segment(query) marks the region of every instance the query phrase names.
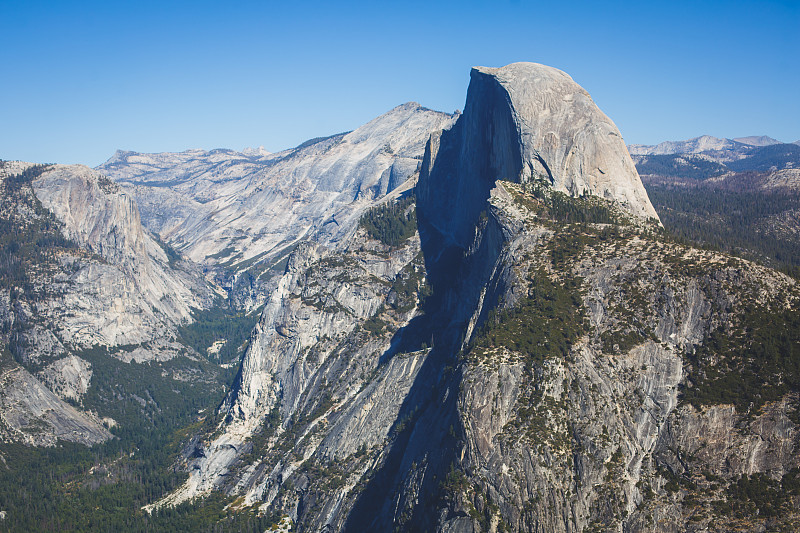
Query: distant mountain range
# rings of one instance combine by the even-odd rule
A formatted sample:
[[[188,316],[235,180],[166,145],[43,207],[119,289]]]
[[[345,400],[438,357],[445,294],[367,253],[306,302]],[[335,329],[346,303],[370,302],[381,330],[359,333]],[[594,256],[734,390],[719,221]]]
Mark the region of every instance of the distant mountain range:
[[[796,143],[782,143],[766,136],[731,139],[723,139],[707,136],[703,136],[684,141],[667,141],[654,146],[630,145],[628,147],[640,175],[645,175],[700,180],[721,176],[733,172],[773,172],[791,169],[800,169],[800,145]]]
[[[783,143],[766,136],[726,139],[704,136],[684,141],[667,141],[654,146],[632,145],[628,147],[639,173],[666,229],[679,237],[733,253],[797,274],[800,264],[800,167],[800,146],[796,143]]]
[[[734,138],[719,138],[706,135],[698,137],[681,141],[667,141],[654,145],[631,144],[627,147],[632,157],[652,155],[695,154],[713,152],[717,157],[722,158],[726,157],[735,158],[748,154],[755,148],[785,144],[769,136],[753,136]],[[800,140],[790,144],[800,145]]]

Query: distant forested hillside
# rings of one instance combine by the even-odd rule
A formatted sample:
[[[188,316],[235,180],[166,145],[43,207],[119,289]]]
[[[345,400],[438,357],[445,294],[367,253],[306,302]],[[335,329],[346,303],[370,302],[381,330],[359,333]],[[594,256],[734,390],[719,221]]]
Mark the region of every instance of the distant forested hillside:
[[[754,149],[747,157],[722,164],[702,154],[678,154],[637,157],[637,167],[653,204],[667,230],[681,240],[729,252],[783,270],[797,277],[800,272],[800,169],[800,146],[792,144],[777,144]]]
[[[800,236],[797,232],[800,209],[800,194],[787,194],[786,192],[758,191],[741,192],[709,187],[696,187],[692,188],[645,183],[648,194],[666,229],[683,240],[732,253],[783,270],[796,276],[800,275]]]

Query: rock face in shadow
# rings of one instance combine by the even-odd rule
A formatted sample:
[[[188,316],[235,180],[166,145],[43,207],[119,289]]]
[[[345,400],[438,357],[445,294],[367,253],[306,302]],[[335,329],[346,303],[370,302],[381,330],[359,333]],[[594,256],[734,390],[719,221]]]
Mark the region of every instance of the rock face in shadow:
[[[417,171],[430,132],[450,126],[453,116],[427,109],[415,103],[407,103],[393,109],[351,132],[310,140],[295,148],[272,154],[256,152],[243,153],[230,150],[191,150],[179,153],[144,154],[120,151],[98,169],[130,190],[141,207],[145,225],[192,260],[209,264],[229,262],[234,265],[254,258],[267,259],[279,253],[286,255],[286,248],[304,238],[327,244],[342,239],[357,219],[361,210],[396,188]]]
[[[470,228],[497,179],[524,183],[537,181],[573,196],[593,195],[612,201],[631,214],[644,218],[657,218],[619,131],[610,119],[599,110],[587,92],[562,71],[536,63],[516,63],[500,68],[473,67],[464,112],[452,129],[432,136],[424,159],[418,190],[420,209],[437,231],[464,248],[471,238]]]
[[[800,494],[792,492],[798,466],[795,390],[751,413],[716,403],[691,403],[680,394],[703,380],[696,354],[714,332],[740,331],[753,305],[781,314],[797,308],[800,292],[794,279],[745,261],[681,245],[665,237],[616,127],[564,72],[527,62],[496,69],[474,68],[464,111],[452,127],[430,135],[416,188],[417,234],[395,247],[380,243],[362,227],[348,232],[332,247],[312,240],[295,248],[255,330],[234,389],[222,405],[220,426],[186,452],[189,481],[161,504],[174,504],[217,489],[273,512],[287,514],[302,531],[558,531],[674,531],[741,528],[750,518],[761,528],[796,525]],[[744,476],[762,475],[787,489],[781,522],[745,510],[728,520],[718,502],[747,480]],[[702,364],[714,365],[730,353],[720,348]]]

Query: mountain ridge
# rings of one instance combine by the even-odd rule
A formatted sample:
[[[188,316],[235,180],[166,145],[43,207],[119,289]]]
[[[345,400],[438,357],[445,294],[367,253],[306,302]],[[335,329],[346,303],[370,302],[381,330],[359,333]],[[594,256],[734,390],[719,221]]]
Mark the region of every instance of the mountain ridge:
[[[311,242],[297,246],[265,307],[235,385],[222,406],[218,428],[185,454],[190,481],[159,504],[170,505],[218,490],[245,498],[244,503],[287,513],[300,529],[479,531],[491,523],[520,531],[584,529],[645,530],[661,523],[666,532],[689,525],[692,507],[671,499],[670,471],[687,480],[692,476],[670,450],[691,444],[692,428],[705,423],[726,434],[742,423],[743,436],[736,449],[748,449],[753,438],[777,443],[759,451],[758,460],[712,471],[734,485],[743,473],[766,472],[782,480],[795,464],[780,452],[790,444],[781,434],[790,400],[771,411],[780,423],[752,425],[738,411],[717,420],[678,393],[701,381],[709,363],[691,357],[715,329],[739,327],[739,295],[752,294],[781,310],[791,308],[797,296],[793,279],[747,262],[671,243],[635,196],[608,194],[587,176],[581,181],[562,178],[559,154],[528,129],[537,111],[513,113],[517,93],[496,82],[493,73],[542,68],[520,64],[508,69],[474,69],[465,108],[452,127],[430,135],[416,187],[418,233],[394,248],[360,227],[336,248]],[[641,184],[635,169],[621,178],[624,183]],[[585,168],[598,168],[589,149]],[[717,451],[732,461],[736,451]],[[620,157],[629,157],[619,138]]]
[[[0,332],[15,354],[2,352],[2,365],[21,367],[73,402],[107,416],[112,438],[86,469],[67,475],[69,495],[56,482],[41,480],[71,511],[106,509],[116,523],[145,528],[230,529],[325,531],[683,531],[795,528],[800,524],[799,386],[798,284],[793,278],[743,259],[681,243],[664,230],[617,128],[566,73],[542,65],[518,62],[505,67],[472,69],[464,113],[447,115],[406,103],[351,132],[315,139],[278,154],[222,150],[158,154],[117,153],[103,168],[116,182],[86,168],[56,167],[28,183],[16,174],[7,183],[26,187],[28,203],[2,198],[3,228],[13,235],[15,220],[42,221],[20,249],[2,240],[2,278],[18,285],[0,296]],[[159,284],[157,266],[170,279],[183,279],[178,295],[201,296],[194,304],[156,313],[166,302],[157,290],[142,291],[149,306],[129,322],[152,316],[164,322],[122,345],[124,335],[74,351],[50,325],[21,320],[18,308],[37,304],[9,266],[21,251],[45,258],[24,273],[31,276],[49,265],[71,284],[69,262],[51,259],[78,256],[95,268],[119,268],[119,287]],[[104,304],[90,298],[62,306],[67,319],[80,305],[97,314]],[[27,482],[25,464],[0,471],[2,477]],[[8,485],[14,525],[27,523]],[[118,312],[136,311],[130,289]],[[24,335],[34,340],[38,351],[25,355]],[[747,148],[750,155],[771,154],[769,146]],[[52,355],[59,342],[72,353]]]
[[[453,115],[432,111],[413,102],[397,107],[351,132],[309,141],[294,148],[263,156],[248,156],[232,151],[214,153],[189,151],[178,154],[134,154],[120,153],[98,168],[113,179],[130,187],[147,214],[145,224],[167,242],[197,262],[232,263],[254,260],[269,260],[310,232],[323,231],[327,243],[343,237],[342,227],[352,228],[355,212],[349,206],[354,203],[362,206],[400,185],[416,171],[429,133],[451,122]],[[158,206],[166,201],[178,206],[178,219],[159,213]],[[221,225],[227,227],[224,233],[216,229]],[[123,171],[121,156],[126,162]]]
[[[709,151],[723,151],[735,153],[745,151],[750,147],[760,147],[783,143],[768,136],[754,136],[734,138],[720,138],[707,135],[697,137],[682,141],[665,141],[654,145],[632,144],[627,146],[632,156],[698,153]]]

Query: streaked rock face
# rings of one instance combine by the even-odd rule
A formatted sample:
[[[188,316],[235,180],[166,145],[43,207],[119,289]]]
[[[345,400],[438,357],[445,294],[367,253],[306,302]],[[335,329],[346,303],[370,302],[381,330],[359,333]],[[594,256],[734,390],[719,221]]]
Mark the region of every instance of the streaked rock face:
[[[70,246],[50,246],[46,237],[42,242],[22,242],[19,246],[36,246],[41,252],[42,264],[25,264],[29,288],[23,290],[16,286],[0,292],[0,320],[3,326],[1,340],[16,355],[16,362],[7,351],[2,354],[3,386],[0,395],[0,415],[7,429],[2,438],[38,445],[55,445],[57,438],[89,445],[112,437],[96,418],[62,401],[68,398],[79,405],[93,378],[92,364],[75,354],[95,346],[115,347],[145,343],[129,355],[139,361],[170,359],[186,348],[173,342],[178,326],[191,321],[191,309],[208,307],[214,293],[196,266],[170,257],[141,225],[138,209],[131,195],[95,171],[80,165],[54,165],[29,182],[16,186],[12,205],[6,197],[1,209],[5,224],[19,224],[21,236],[38,234],[25,232],[43,222],[54,232],[61,232]],[[29,163],[2,163],[0,178],[5,179],[32,167]]]
[[[205,265],[245,270],[249,264],[286,255],[287,263],[263,295],[264,309],[250,336],[235,383],[220,407],[217,427],[194,437],[183,452],[189,480],[155,505],[173,505],[216,490],[243,497],[236,503],[288,516],[301,531],[685,531],[698,524],[732,530],[743,525],[710,513],[743,474],[765,474],[777,481],[800,465],[794,391],[747,418],[725,404],[696,407],[680,398],[697,351],[711,332],[732,330],[750,305],[791,312],[800,298],[795,280],[752,263],[666,241],[656,229],[657,219],[615,126],[567,74],[542,65],[519,63],[498,69],[474,68],[464,112],[456,118],[405,104],[351,133],[311,141],[279,155],[257,150],[145,154],[119,153],[103,167],[142,201],[147,225]],[[52,392],[78,399],[93,376],[87,361],[69,355],[70,342],[115,344],[158,339],[127,353],[130,360],[147,360],[159,344],[169,353],[169,333],[201,299],[196,293],[204,287],[191,269],[172,268],[165,253],[139,224],[139,210],[127,194],[84,167],[57,167],[34,182],[36,194],[85,253],[64,258],[55,297],[42,303],[16,302],[0,291],[0,325],[30,320],[19,356],[43,366],[38,379],[17,366],[3,369],[0,401],[1,429],[42,441],[66,434],[86,444],[108,438],[94,420],[63,403]],[[418,232],[393,247],[357,223],[369,207],[392,202],[416,185]]]
[[[40,307],[39,313],[52,318],[61,335],[74,344],[88,346],[95,344],[114,345],[139,343],[169,334],[179,324],[189,321],[191,308],[204,308],[211,294],[199,272],[172,267],[165,252],[142,227],[137,206],[131,195],[95,171],[81,165],[67,166],[58,165],[33,181],[33,189],[44,207],[53,213],[63,225],[64,235],[103,260],[74,263],[75,270],[69,277],[57,277],[60,296]]]
[[[518,182],[540,181],[572,196],[592,195],[613,201],[626,211],[638,217],[658,219],[618,130],[609,118],[600,111],[587,93],[566,74],[556,69],[533,63],[516,63],[500,68],[473,67],[464,113],[453,128],[431,138],[421,174],[419,190],[420,204],[432,224],[463,247],[470,237],[465,227],[473,222],[486,200],[495,180],[501,179]]]
[[[186,461],[192,470],[188,483],[162,503],[172,504],[217,488],[290,515],[301,530],[385,530],[473,532],[505,526],[514,531],[644,530],[655,522],[659,531],[680,530],[688,516],[666,491],[661,468],[680,464],[668,451],[687,445],[698,426],[723,435],[742,420],[723,410],[704,413],[679,403],[678,387],[685,382],[685,359],[712,328],[727,320],[738,294],[762,282],[770,299],[797,289],[790,279],[744,262],[729,263],[723,256],[656,240],[646,219],[656,218],[617,129],[567,75],[541,65],[517,64],[499,69],[474,68],[465,110],[453,126],[431,134],[416,188],[420,238],[395,251],[383,250],[360,230],[348,233],[332,248],[325,232],[297,248],[268,302],[244,360],[237,384],[221,408],[227,418],[212,438],[198,444]],[[577,281],[572,298],[580,332],[561,356],[534,360],[521,351],[501,347],[480,356],[471,343],[499,314],[537,297],[542,276],[561,288]],[[761,436],[775,443],[751,461],[737,462],[731,475],[756,471],[786,460],[794,430],[779,407],[778,425],[748,425],[736,450],[749,450]],[[423,312],[388,313],[393,296],[386,283],[408,268],[417,249],[424,258],[424,275],[433,293]],[[554,190],[619,213],[628,223],[572,225],[548,218],[545,204]],[[531,194],[531,181],[550,186],[544,198]],[[737,451],[719,450],[728,465]],[[562,248],[569,249],[567,262],[559,259]]]
[[[268,258],[303,238],[311,238],[324,244],[342,239],[366,207],[407,180],[417,170],[430,132],[450,126],[453,116],[429,110],[410,102],[394,109],[351,132],[309,141],[294,149],[272,154],[257,152],[240,153],[229,150],[200,151],[193,150],[176,154],[146,154],[119,152],[98,169],[132,191],[142,209],[145,225],[194,261],[216,263],[246,261],[253,258]]]
[[[55,446],[58,439],[90,445],[102,442],[113,437],[97,418],[81,411],[63,401],[26,370],[18,366],[13,369],[4,371],[0,377],[0,420],[2,424],[0,431],[0,438],[39,446]]]

